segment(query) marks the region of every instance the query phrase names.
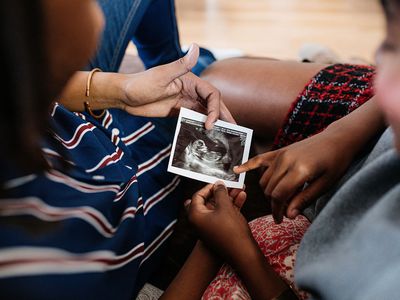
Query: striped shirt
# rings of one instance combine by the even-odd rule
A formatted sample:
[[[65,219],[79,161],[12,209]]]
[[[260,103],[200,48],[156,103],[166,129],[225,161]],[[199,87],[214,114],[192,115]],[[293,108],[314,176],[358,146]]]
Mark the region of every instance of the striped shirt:
[[[52,168],[42,174],[18,175],[14,169],[3,167],[1,177],[7,197],[0,200],[0,297],[18,299],[132,299],[153,270],[162,254],[161,248],[172,232],[176,219],[180,199],[178,194],[179,178],[166,172],[175,119],[154,119],[134,117],[120,110],[107,110],[102,120],[96,120],[85,114],[71,112],[56,103],[51,114],[51,136],[43,144],[43,153]],[[67,167],[60,168],[60,145],[63,149]]]

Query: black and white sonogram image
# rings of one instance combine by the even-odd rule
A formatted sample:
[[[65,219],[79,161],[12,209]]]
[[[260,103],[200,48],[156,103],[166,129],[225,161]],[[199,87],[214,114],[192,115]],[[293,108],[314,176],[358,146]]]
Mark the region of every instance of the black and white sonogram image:
[[[203,122],[186,118],[181,118],[181,124],[176,143],[174,157],[173,155],[172,166],[194,172],[215,177],[224,180],[235,181],[239,181],[239,175],[233,172],[233,167],[242,163],[243,155],[247,137],[246,133],[227,128],[222,127],[215,125],[212,130],[206,130]]]

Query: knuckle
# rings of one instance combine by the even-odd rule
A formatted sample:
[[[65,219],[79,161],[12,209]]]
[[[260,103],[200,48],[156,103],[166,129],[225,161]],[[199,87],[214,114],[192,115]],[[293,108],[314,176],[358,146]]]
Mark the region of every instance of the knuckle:
[[[218,114],[218,111],[216,109],[212,108],[208,108],[207,113],[209,115],[214,114]]]
[[[178,63],[182,65],[186,65],[185,62],[185,61],[184,57],[182,57],[178,59]]]
[[[262,165],[264,161],[264,155],[262,154],[258,155],[251,161],[256,165]]]
[[[305,206],[310,202],[310,197],[309,199],[308,195],[302,195],[299,199],[299,200],[298,204],[299,208],[303,208]]]
[[[282,201],[281,201],[278,199],[271,196],[270,199],[272,207],[275,207],[275,209],[280,208],[278,207],[282,206]]]
[[[227,191],[225,187],[221,185],[217,185],[214,190],[215,193],[225,193]]]
[[[291,164],[293,160],[292,157],[292,155],[286,151],[284,151],[279,155],[279,159],[282,164]]]
[[[305,198],[301,198],[300,201],[299,205],[298,206],[299,209],[302,209],[306,207],[309,202],[309,199]]]
[[[307,164],[298,164],[296,167],[296,171],[303,177],[307,178],[311,177],[313,172],[312,171],[312,167]]]
[[[178,64],[184,67],[187,72],[189,72],[190,71],[189,67],[188,67],[186,62],[185,57],[182,57],[178,59]]]

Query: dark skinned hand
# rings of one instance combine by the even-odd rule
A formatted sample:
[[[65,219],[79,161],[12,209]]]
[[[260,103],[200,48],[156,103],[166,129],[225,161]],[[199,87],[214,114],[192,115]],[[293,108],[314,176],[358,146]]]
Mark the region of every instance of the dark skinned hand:
[[[228,261],[234,258],[237,254],[238,250],[242,247],[249,241],[253,246],[253,238],[247,222],[240,212],[240,210],[246,199],[246,194],[243,190],[233,189],[229,192],[222,182],[217,182],[215,185],[209,184],[195,194],[192,198],[184,203],[188,212],[189,221],[193,224],[200,237],[204,242],[218,253],[223,255]]]
[[[278,150],[264,153],[254,157],[242,165],[234,168],[235,173],[244,172],[261,167],[267,168],[260,179],[260,184],[266,197],[271,200],[272,212],[276,223],[280,223],[285,215],[290,218],[295,218],[305,208],[330,188],[334,184],[338,181],[347,169],[352,161],[353,155],[348,146],[339,135],[331,134],[327,130],[311,137]]]

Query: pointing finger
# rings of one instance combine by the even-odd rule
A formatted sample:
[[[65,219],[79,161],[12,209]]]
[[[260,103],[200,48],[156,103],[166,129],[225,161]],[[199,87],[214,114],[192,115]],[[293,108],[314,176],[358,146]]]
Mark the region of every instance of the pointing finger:
[[[273,152],[269,152],[258,155],[250,159],[245,163],[239,166],[235,166],[233,169],[234,172],[238,174],[239,173],[247,172],[248,171],[258,168],[262,166],[269,166],[269,165],[271,161],[275,156],[275,151],[271,151]]]

